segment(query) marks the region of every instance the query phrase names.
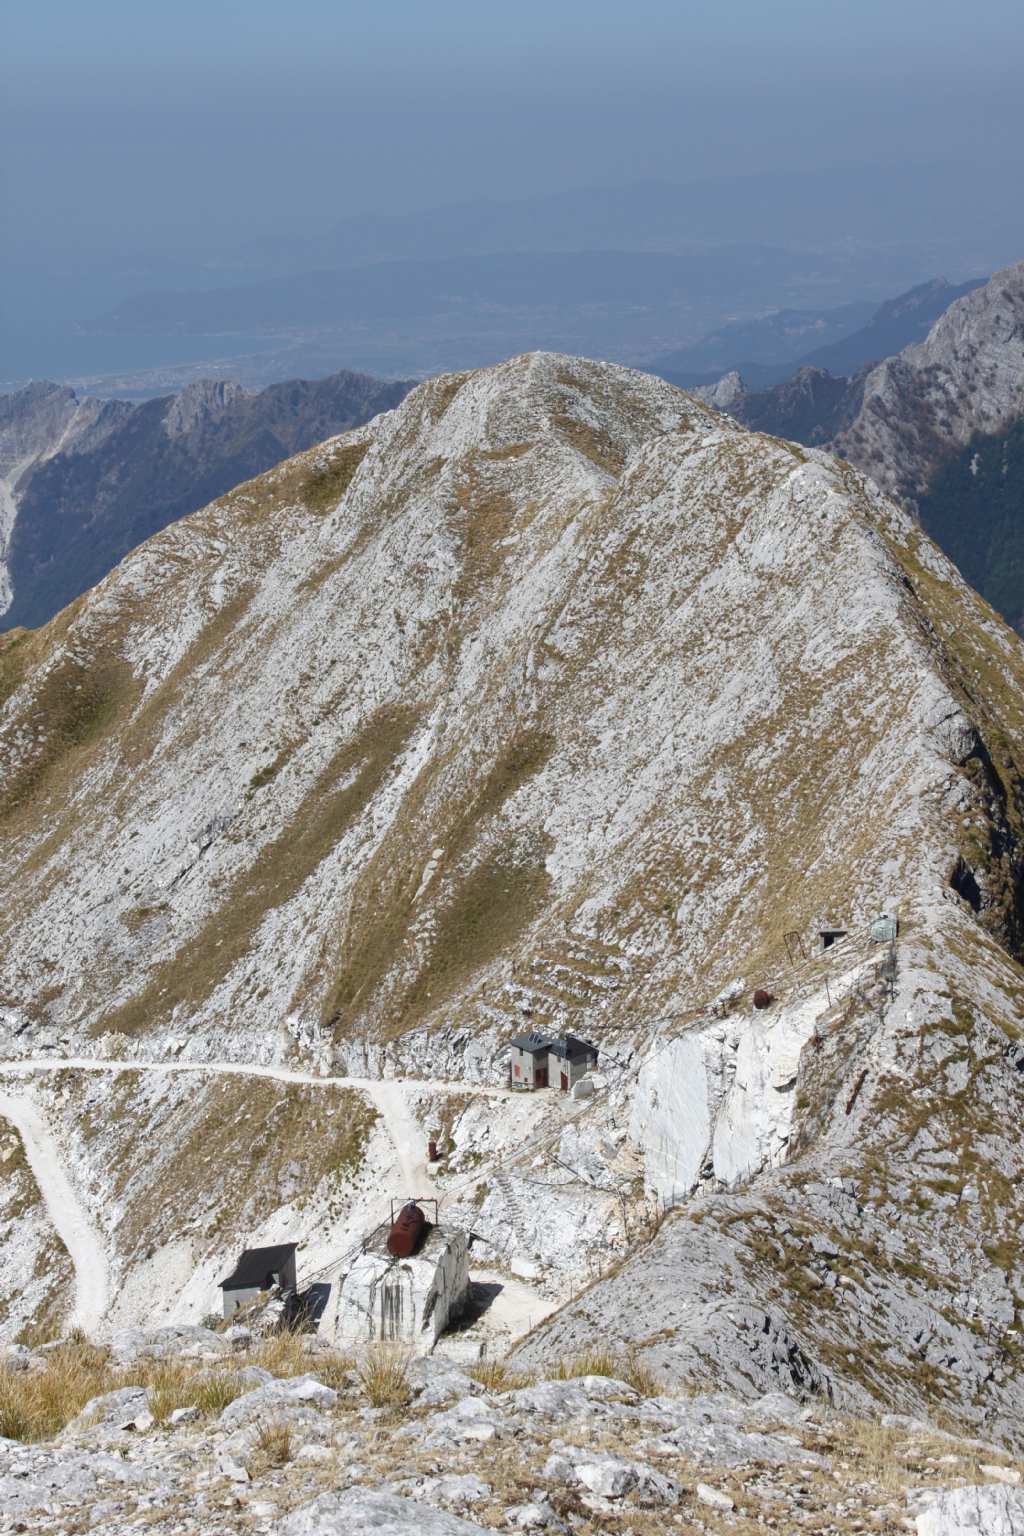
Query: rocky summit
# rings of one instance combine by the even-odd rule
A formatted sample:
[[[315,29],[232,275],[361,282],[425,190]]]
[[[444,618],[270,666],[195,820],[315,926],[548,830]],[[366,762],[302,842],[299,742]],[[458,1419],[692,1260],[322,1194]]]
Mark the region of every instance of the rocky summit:
[[[924,493],[937,467],[955,450],[966,446],[976,435],[997,433],[1024,412],[1024,262],[1002,269],[985,284],[953,303],[933,326],[924,340],[883,361],[864,378],[860,408],[849,425],[837,434],[834,448],[872,474],[885,488],[911,499]]]
[[[436,1199],[445,1287],[468,1258],[472,1306],[437,1351],[495,1359],[538,1380],[599,1344],[669,1388],[751,1403],[769,1393],[870,1420],[887,1411],[1011,1451],[1021,1443],[1020,1136],[1024,1091],[1020,950],[1024,650],[909,516],[846,462],[743,428],[663,381],[609,365],[537,353],[420,385],[394,410],[289,461],[153,537],[43,629],[0,636],[0,824],[5,942],[0,960],[0,1112],[7,1117],[1,1277],[8,1339],[76,1324],[102,1342],[141,1325],[200,1325],[242,1248],[296,1242],[301,1285],[328,1294],[318,1336],[343,1337],[345,1279],[397,1198]],[[532,1092],[516,1087],[509,1042],[571,1054],[573,1039],[597,1046],[597,1069]],[[392,1337],[435,1307],[437,1287],[388,1304]],[[649,1476],[604,1469],[585,1487],[603,1500]]]

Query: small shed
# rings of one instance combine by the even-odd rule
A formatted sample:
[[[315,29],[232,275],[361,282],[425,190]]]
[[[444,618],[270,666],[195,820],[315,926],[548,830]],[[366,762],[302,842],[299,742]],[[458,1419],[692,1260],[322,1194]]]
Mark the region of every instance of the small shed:
[[[888,913],[882,913],[871,922],[870,933],[872,942],[892,942],[898,937],[898,921],[894,914]]]
[[[512,1086],[519,1086],[531,1089],[548,1087],[549,1057],[554,1043],[549,1036],[532,1031],[526,1034],[514,1037],[510,1043],[510,1081]]]
[[[296,1289],[296,1243],[283,1244],[244,1250],[232,1273],[220,1282],[223,1300],[223,1314],[225,1318],[231,1317],[237,1309],[259,1295],[276,1287],[284,1291]]]
[[[551,1042],[549,1058],[549,1074],[552,1085],[557,1081],[561,1092],[568,1092],[597,1064],[598,1052],[596,1045],[570,1034]]]
[[[836,927],[825,927],[819,930],[820,947],[822,952],[827,950],[847,936],[849,930]]]

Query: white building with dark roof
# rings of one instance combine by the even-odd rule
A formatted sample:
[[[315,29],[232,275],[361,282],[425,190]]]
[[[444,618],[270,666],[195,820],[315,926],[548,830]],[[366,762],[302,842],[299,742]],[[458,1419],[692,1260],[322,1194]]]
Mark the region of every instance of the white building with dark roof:
[[[513,1038],[510,1043],[509,1073],[511,1086],[531,1089],[556,1087],[567,1093],[598,1063],[598,1049],[592,1043],[570,1034],[555,1038],[532,1031]]]

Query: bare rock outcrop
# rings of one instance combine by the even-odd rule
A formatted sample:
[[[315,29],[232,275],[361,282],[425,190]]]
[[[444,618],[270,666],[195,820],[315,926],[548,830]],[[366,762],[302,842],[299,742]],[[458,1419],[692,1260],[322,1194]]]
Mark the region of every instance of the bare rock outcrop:
[[[886,490],[912,500],[926,491],[931,474],[946,455],[965,446],[976,434],[997,432],[1024,412],[1024,262],[1003,269],[982,286],[954,302],[932,328],[926,339],[879,364],[864,379],[862,404],[855,418],[834,438],[833,449],[871,475]]]

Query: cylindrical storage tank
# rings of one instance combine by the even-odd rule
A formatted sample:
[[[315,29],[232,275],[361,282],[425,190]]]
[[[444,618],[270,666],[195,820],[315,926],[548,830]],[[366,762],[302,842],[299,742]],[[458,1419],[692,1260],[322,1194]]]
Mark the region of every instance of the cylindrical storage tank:
[[[410,1202],[402,1207],[390,1231],[386,1245],[389,1253],[396,1258],[407,1258],[415,1253],[422,1242],[427,1223],[423,1211],[415,1202]]]
[[[754,991],[753,1000],[754,1007],[758,1009],[764,1009],[770,1006],[774,999],[771,993],[762,987]]]

